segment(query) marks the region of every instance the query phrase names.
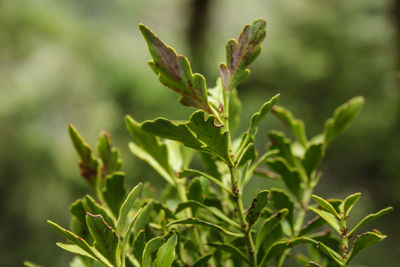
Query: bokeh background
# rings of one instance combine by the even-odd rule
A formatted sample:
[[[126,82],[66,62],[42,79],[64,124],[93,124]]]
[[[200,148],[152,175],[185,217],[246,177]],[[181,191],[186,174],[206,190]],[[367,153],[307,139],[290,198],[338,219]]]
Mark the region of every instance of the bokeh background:
[[[151,58],[137,28],[138,23],[145,23],[178,52],[188,56],[194,70],[206,75],[209,88],[214,86],[217,75],[217,64],[224,60],[224,45],[228,38],[237,36],[243,25],[261,16],[268,20],[268,32],[261,56],[252,67],[252,75],[238,90],[243,102],[242,129],[252,113],[274,94],[281,92],[280,104],[290,108],[297,117],[303,118],[307,126],[308,135],[312,136],[322,131],[324,120],[331,115],[336,106],[357,95],[363,95],[366,100],[365,108],[347,133],[332,144],[322,165],[324,176],[315,193],[328,197],[343,197],[350,193],[359,192],[363,194],[356,217],[360,217],[390,205],[395,206],[395,211],[372,225],[389,236],[383,243],[362,256],[356,266],[399,266],[400,244],[399,210],[400,182],[400,98],[398,69],[400,65],[400,23],[399,0],[341,0],[329,1],[307,0],[253,1],[229,0],[112,0],[0,0],[0,266],[21,266],[24,260],[30,260],[45,266],[67,266],[72,256],[56,247],[55,242],[63,239],[44,222],[49,218],[67,227],[69,220],[68,208],[71,202],[89,192],[85,182],[80,179],[77,164],[78,158],[70,143],[66,129],[67,124],[73,123],[89,143],[94,147],[99,132],[104,129],[111,133],[113,144],[121,150],[129,186],[141,181],[150,181],[161,190],[165,182],[144,164],[130,154],[127,148],[129,137],[123,123],[123,116],[128,113],[140,121],[162,115],[172,119],[185,119],[193,110],[176,104],[178,96],[160,84],[146,63]],[[258,134],[257,143],[261,150],[265,148],[267,130],[280,126],[275,118],[267,118]],[[256,191],[263,183],[256,180],[247,190]]]

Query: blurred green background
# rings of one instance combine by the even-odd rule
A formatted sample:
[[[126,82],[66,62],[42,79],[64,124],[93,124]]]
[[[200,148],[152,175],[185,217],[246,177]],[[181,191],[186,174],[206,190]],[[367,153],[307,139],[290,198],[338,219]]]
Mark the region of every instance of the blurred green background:
[[[165,184],[155,173],[128,152],[127,145],[129,137],[123,123],[123,116],[128,113],[140,121],[162,115],[172,119],[186,119],[192,109],[177,105],[177,95],[161,85],[146,63],[150,56],[137,28],[138,23],[145,23],[178,52],[188,56],[194,71],[206,74],[208,86],[213,87],[217,76],[217,64],[224,60],[224,46],[228,38],[237,36],[243,25],[261,16],[268,20],[267,35],[261,56],[252,67],[252,75],[238,90],[243,102],[242,128],[246,127],[248,118],[267,100],[276,93],[281,92],[280,104],[290,108],[296,116],[305,119],[309,137],[322,131],[324,120],[331,115],[336,106],[357,95],[363,95],[366,100],[365,108],[347,133],[332,144],[322,165],[324,176],[316,193],[326,197],[341,197],[354,192],[363,192],[356,216],[362,216],[390,205],[395,206],[395,212],[373,224],[390,237],[360,258],[356,266],[397,266],[400,253],[399,203],[400,187],[400,98],[398,69],[400,65],[400,23],[399,0],[343,0],[329,1],[307,0],[254,1],[226,0],[172,0],[166,1],[110,0],[0,0],[0,266],[21,266],[25,259],[47,266],[67,266],[71,256],[56,247],[55,242],[62,239],[44,221],[49,218],[67,227],[69,220],[68,208],[71,202],[90,191],[79,175],[77,164],[78,158],[70,144],[66,129],[67,124],[73,123],[89,143],[94,147],[99,132],[104,129],[111,133],[113,144],[121,150],[129,185],[148,180],[161,189]],[[265,149],[266,132],[273,127],[283,128],[271,117],[264,121],[257,142],[261,150]],[[262,183],[257,179],[247,190],[251,192],[258,190]]]

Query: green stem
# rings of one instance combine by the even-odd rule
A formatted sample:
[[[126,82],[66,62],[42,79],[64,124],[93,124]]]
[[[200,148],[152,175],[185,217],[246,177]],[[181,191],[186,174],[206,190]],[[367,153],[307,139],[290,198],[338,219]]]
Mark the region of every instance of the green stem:
[[[241,192],[239,192],[239,188],[237,186],[238,179],[237,174],[237,168],[235,167],[231,167],[230,170],[232,186],[232,191],[234,199],[235,199],[235,203],[237,207],[238,214],[242,228],[243,233],[245,233],[246,244],[247,244],[249,256],[250,267],[256,267],[257,265],[256,253],[255,246],[248,223],[246,221],[244,214],[244,210],[242,196]]]

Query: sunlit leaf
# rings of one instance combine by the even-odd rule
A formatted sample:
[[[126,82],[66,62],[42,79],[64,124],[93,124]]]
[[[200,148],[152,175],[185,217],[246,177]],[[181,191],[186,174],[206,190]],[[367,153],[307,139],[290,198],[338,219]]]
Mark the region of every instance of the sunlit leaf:
[[[156,258],[153,263],[153,267],[170,267],[172,264],[175,257],[175,247],[177,243],[177,235],[173,234],[158,250],[156,257]]]
[[[353,244],[353,247],[346,262],[347,263],[348,263],[357,255],[362,251],[370,246],[379,242],[386,238],[386,235],[383,235],[377,232],[367,232],[363,234],[358,236],[357,236]]]
[[[123,237],[126,235],[126,231],[128,230],[128,216],[129,212],[133,209],[134,205],[135,202],[142,188],[142,183],[140,183],[134,187],[125,199],[121,206],[119,213],[119,216],[117,222],[117,230],[120,236]]]
[[[314,200],[321,208],[335,216],[335,218],[339,219],[340,217],[339,215],[333,206],[327,201],[318,196],[314,195],[312,195],[312,197]]]
[[[393,207],[388,207],[384,209],[383,209],[376,213],[372,214],[369,215],[363,218],[348,234],[350,236],[356,232],[359,228],[372,221],[392,211],[393,209]]]
[[[341,234],[341,232],[339,224],[335,216],[331,213],[324,210],[318,209],[313,207],[309,207],[309,209],[316,213],[330,225],[332,226],[332,227],[337,233]]]
[[[167,227],[177,224],[186,224],[193,225],[193,224],[206,226],[212,228],[221,232],[227,235],[237,237],[242,237],[245,235],[242,233],[232,232],[228,230],[227,230],[220,226],[216,224],[202,220],[195,218],[186,218],[188,219],[183,219],[174,221],[168,224]]]
[[[124,182],[125,174],[121,172],[115,172],[105,177],[105,185],[103,191],[103,195],[104,199],[116,218],[118,218],[119,214],[119,211],[123,201],[126,195],[126,191],[124,187]]]
[[[340,206],[340,208],[343,213],[343,217],[346,218],[349,214],[350,211],[355,204],[360,198],[361,197],[361,193],[356,193],[349,196],[344,200]]]

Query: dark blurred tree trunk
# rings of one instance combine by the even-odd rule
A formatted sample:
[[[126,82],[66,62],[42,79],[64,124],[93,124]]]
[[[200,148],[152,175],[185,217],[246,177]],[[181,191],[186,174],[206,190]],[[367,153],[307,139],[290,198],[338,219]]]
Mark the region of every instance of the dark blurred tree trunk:
[[[194,70],[197,72],[203,73],[206,71],[205,60],[204,54],[205,52],[204,46],[208,27],[209,27],[210,7],[211,0],[193,0],[189,2],[189,26],[187,32],[187,39],[189,44],[190,52],[190,60]]]

